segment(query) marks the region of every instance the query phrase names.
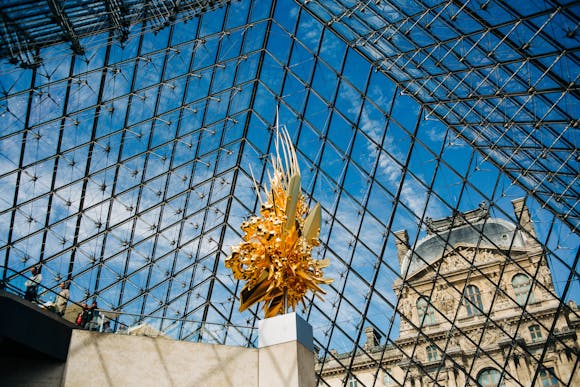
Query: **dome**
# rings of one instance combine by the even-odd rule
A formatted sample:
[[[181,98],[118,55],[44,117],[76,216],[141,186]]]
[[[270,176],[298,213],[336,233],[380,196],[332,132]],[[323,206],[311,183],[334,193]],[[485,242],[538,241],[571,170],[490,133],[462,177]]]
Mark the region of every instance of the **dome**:
[[[471,245],[480,247],[499,248],[505,249],[514,248],[525,248],[525,242],[521,233],[517,230],[515,225],[502,219],[490,218],[432,234],[418,241],[415,248],[408,251],[403,259],[402,268],[402,273],[406,272],[408,267],[408,276],[420,270],[429,264],[441,258],[447,249],[459,245]]]

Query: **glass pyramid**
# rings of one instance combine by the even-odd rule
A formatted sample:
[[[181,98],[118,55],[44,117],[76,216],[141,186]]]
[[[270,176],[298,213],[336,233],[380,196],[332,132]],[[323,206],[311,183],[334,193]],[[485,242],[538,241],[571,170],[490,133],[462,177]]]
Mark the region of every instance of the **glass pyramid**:
[[[1,11],[0,88],[0,263],[5,281],[35,265],[42,265],[43,285],[56,289],[63,279],[71,280],[71,301],[97,301],[100,308],[114,312],[116,328],[146,323],[175,339],[254,346],[261,309],[238,313],[240,285],[222,263],[240,238],[242,221],[259,209],[253,179],[266,183],[276,110],[296,145],[302,173],[303,194],[313,202],[321,202],[324,217],[317,257],[332,259],[325,275],[335,279],[323,301],[311,298],[299,312],[311,323],[320,359],[336,358],[334,351],[353,354],[340,360],[348,374],[355,354],[364,348],[366,326],[376,327],[388,345],[398,337],[400,321],[393,282],[407,280],[398,267],[395,231],[407,229],[411,246],[425,236],[428,221],[475,209],[484,201],[492,216],[517,224],[510,201],[524,196],[552,272],[555,291],[562,302],[580,300],[578,253],[580,226],[579,188],[578,17],[578,3],[551,1],[399,1],[293,0],[251,1],[55,1],[7,1]]]

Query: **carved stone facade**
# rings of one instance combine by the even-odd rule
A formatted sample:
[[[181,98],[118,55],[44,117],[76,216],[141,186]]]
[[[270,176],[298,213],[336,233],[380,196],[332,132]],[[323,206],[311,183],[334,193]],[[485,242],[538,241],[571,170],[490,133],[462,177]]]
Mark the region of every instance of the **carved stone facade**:
[[[393,285],[398,301],[397,309],[400,319],[399,337],[385,345],[379,342],[371,327],[365,329],[367,340],[373,340],[354,354],[335,354],[317,365],[322,375],[321,386],[411,386],[416,387],[439,386],[580,386],[580,371],[578,363],[580,312],[575,303],[561,304],[554,290],[551,274],[542,249],[535,239],[535,230],[523,199],[513,200],[516,217],[520,220],[517,226],[500,219],[492,219],[485,216],[459,221],[431,221],[438,225],[437,230],[418,242],[414,249],[409,248],[407,232],[395,233],[403,281],[399,279]],[[345,368],[352,362],[351,373],[345,374]]]

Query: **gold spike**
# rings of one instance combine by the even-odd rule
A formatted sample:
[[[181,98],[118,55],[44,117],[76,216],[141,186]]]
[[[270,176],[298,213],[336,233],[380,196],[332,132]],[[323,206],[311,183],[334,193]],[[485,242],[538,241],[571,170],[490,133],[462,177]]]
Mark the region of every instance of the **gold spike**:
[[[285,227],[286,232],[290,231],[291,228],[295,226],[296,212],[297,207],[301,189],[300,175],[293,175],[290,179],[289,184],[287,190],[286,207],[285,212],[287,217]]]
[[[306,219],[304,223],[304,236],[309,244],[312,244],[312,242],[315,238],[317,241],[319,235],[321,220],[321,210],[320,205],[321,204],[317,203],[313,210],[309,214]]]

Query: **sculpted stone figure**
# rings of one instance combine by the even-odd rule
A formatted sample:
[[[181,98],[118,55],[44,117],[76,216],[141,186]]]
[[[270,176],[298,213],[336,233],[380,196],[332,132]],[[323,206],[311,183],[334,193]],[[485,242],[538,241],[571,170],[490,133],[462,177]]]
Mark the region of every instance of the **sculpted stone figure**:
[[[412,307],[410,302],[408,299],[404,298],[399,302],[399,306],[398,309],[401,315],[405,316],[408,320],[412,320]],[[402,322],[405,319],[401,319]]]
[[[436,304],[443,313],[449,313],[453,311],[455,306],[455,301],[450,289],[446,288],[438,292],[435,297]]]
[[[454,271],[462,267],[466,266],[465,260],[461,257],[457,256],[459,255],[452,254],[445,258],[445,259],[442,265],[441,270],[442,273],[446,273]]]
[[[552,280],[550,271],[546,264],[544,264],[539,267],[538,277],[540,280],[546,287],[551,288],[552,286]]]

